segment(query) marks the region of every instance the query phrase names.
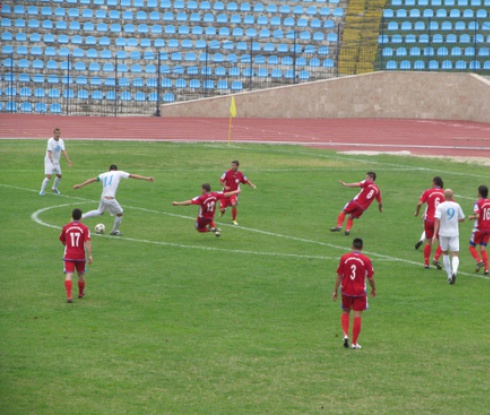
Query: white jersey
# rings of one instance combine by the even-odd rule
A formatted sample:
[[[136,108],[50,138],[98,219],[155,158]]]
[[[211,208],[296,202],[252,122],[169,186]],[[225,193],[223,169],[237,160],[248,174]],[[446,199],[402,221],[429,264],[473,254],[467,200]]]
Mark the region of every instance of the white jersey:
[[[102,193],[102,197],[111,197],[115,198],[117,190],[119,183],[122,178],[128,179],[131,174],[123,171],[114,170],[99,175],[96,180],[102,183],[103,190]]]
[[[58,140],[53,139],[55,138],[50,138],[47,144],[47,148],[45,158],[45,163],[51,163],[49,156],[50,151],[52,154],[53,163],[55,164],[59,164],[60,159],[62,150],[63,151],[65,151],[65,147],[64,144],[63,139],[59,138]]]
[[[459,236],[459,220],[466,218],[459,204],[455,202],[451,201],[445,201],[436,206],[435,217],[436,219],[440,219],[439,235],[448,237],[451,236]]]

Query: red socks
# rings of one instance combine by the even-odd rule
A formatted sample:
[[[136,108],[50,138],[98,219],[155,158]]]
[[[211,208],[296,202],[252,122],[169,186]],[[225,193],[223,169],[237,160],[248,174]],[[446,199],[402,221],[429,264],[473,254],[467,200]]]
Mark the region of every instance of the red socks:
[[[352,227],[353,223],[353,218],[351,217],[349,217],[347,221],[346,227],[346,231],[350,231]]]
[[[431,246],[430,244],[426,244],[424,247],[424,264],[425,266],[429,266],[429,262],[431,253]]]
[[[341,323],[344,334],[344,336],[348,337],[350,320],[350,315],[346,313],[342,313],[341,316]]]
[[[436,249],[435,255],[434,258],[436,261],[439,260],[440,257],[442,253],[442,249],[439,244]]]
[[[237,216],[237,209],[234,207],[232,207],[232,220],[235,221]]]
[[[67,297],[68,299],[72,299],[72,281],[70,280],[65,280],[65,288],[67,293]]]
[[[353,337],[352,342],[353,344],[357,344],[357,340],[361,331],[361,318],[359,317],[354,317],[353,328]]]
[[[78,282],[79,296],[83,296],[84,292],[85,284],[85,282],[80,282],[80,281]]]
[[[341,228],[343,224],[345,218],[345,214],[342,210],[338,216],[337,223],[337,227]]]
[[[483,262],[484,260],[484,271],[488,271],[489,267],[488,259],[488,255],[486,251],[481,251]]]
[[[472,257],[478,262],[480,262],[481,261],[478,253],[476,247],[470,245],[469,247],[469,251]]]

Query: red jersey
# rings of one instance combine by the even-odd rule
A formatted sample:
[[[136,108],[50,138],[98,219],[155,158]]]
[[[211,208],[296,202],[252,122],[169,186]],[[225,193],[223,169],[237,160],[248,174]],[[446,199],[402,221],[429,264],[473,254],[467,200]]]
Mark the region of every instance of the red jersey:
[[[381,204],[381,194],[380,190],[376,184],[371,180],[365,180],[359,183],[362,190],[354,197],[353,201],[363,209],[366,210],[375,199]]]
[[[475,202],[474,209],[475,214],[479,215],[479,218],[475,222],[475,229],[481,232],[490,232],[490,199],[480,199]]]
[[[209,219],[213,219],[215,214],[216,204],[217,200],[225,199],[224,192],[209,192],[207,193],[196,197],[191,200],[192,204],[200,206],[198,217],[203,218]]]
[[[434,221],[434,217],[436,208],[439,204],[445,200],[444,195],[444,190],[439,187],[435,187],[426,190],[421,194],[420,200],[422,203],[426,203],[426,208],[424,214],[424,220],[429,221]]]
[[[63,259],[71,261],[83,261],[86,259],[85,254],[85,242],[90,241],[90,232],[88,227],[82,223],[77,221],[73,221],[64,226],[60,235],[59,239],[65,246],[64,255]]]
[[[360,297],[364,295],[366,290],[365,278],[373,279],[374,272],[370,258],[363,254],[357,251],[356,251],[342,255],[337,270],[337,274],[342,276],[341,289],[343,295],[353,297]]]
[[[241,183],[249,183],[248,178],[240,171],[235,172],[232,168],[223,174],[220,180],[223,186],[227,186],[226,191],[234,191],[239,189]]]

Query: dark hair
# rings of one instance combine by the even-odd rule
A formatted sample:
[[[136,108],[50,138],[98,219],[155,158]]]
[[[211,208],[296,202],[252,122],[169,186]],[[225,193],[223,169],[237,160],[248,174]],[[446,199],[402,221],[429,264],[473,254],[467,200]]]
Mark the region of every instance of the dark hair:
[[[487,198],[488,194],[488,187],[484,185],[480,185],[478,188],[478,191],[480,195],[484,198]]]
[[[61,131],[60,128],[56,127],[57,128],[54,128],[53,132]]]
[[[210,192],[211,191],[211,187],[209,183],[203,183],[201,187],[208,192]]]
[[[113,164],[109,167],[109,171],[111,171],[118,170],[117,165]]]
[[[238,160],[234,160],[233,159],[232,164],[236,164],[238,167],[239,165],[240,164]]]
[[[376,173],[371,171],[366,173],[368,174],[367,175],[374,181],[376,180]]]
[[[72,212],[72,218],[75,220],[80,220],[82,216],[82,210],[78,208],[75,208]]]
[[[359,250],[363,248],[363,240],[360,238],[355,238],[353,241],[353,246],[355,249],[359,249]]]
[[[435,176],[433,179],[433,183],[437,186],[438,186],[442,188],[444,187],[444,184],[442,178],[439,176]]]

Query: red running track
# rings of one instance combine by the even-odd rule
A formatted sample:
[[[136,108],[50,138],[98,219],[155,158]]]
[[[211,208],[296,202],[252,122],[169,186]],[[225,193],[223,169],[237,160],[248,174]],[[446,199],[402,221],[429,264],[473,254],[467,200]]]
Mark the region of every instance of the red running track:
[[[404,151],[419,155],[464,156],[490,156],[490,124],[461,121],[450,121],[402,119],[255,119],[235,118],[233,121],[232,142],[250,142],[297,144],[337,150],[396,152]],[[63,138],[76,139],[151,140],[174,141],[228,141],[228,119],[218,118],[113,117],[54,116],[15,114],[0,114],[0,138],[49,138],[55,126],[61,128]]]

